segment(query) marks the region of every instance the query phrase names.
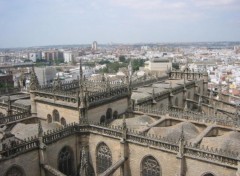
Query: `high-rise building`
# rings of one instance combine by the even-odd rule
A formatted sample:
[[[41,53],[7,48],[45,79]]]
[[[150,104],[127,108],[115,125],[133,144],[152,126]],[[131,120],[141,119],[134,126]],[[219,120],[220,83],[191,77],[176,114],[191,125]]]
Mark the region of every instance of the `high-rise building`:
[[[97,50],[97,45],[98,45],[96,41],[95,40],[92,44],[92,50]]]

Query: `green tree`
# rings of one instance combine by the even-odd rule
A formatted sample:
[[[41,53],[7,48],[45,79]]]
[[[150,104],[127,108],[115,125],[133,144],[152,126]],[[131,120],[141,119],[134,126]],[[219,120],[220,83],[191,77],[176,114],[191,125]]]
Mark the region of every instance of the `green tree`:
[[[125,63],[126,61],[126,60],[125,56],[121,55],[119,57],[119,61]]]

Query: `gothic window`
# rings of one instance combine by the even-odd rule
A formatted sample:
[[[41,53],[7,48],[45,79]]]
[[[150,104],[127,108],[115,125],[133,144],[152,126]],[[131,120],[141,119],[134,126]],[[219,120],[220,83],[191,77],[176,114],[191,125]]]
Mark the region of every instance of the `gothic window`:
[[[214,174],[210,173],[206,173],[201,176],[216,176]]]
[[[7,174],[6,172],[5,176],[25,176],[24,172],[23,171],[20,167],[16,166],[12,166],[9,170],[8,168]]]
[[[65,126],[66,125],[66,121],[65,118],[62,117],[61,120],[61,125]]]
[[[178,97],[176,97],[175,100],[175,106],[178,106]]]
[[[54,111],[53,109],[53,120],[59,122],[60,118],[59,112],[55,109]]]
[[[113,119],[117,119],[118,117],[118,112],[116,111],[114,111],[113,115]]]
[[[52,123],[52,117],[49,113],[47,116],[47,121],[48,123]]]
[[[112,119],[112,109],[110,108],[108,108],[106,114],[106,119],[108,120]]]
[[[144,158],[141,164],[141,172],[142,172],[141,176],[161,176],[161,170],[159,165],[157,161],[154,157],[150,156],[148,156]]]
[[[67,146],[63,148],[60,152],[58,156],[58,167],[59,171],[63,173],[68,176],[72,176],[74,175],[73,168],[73,155],[72,150],[68,147]]]
[[[111,152],[109,148],[105,143],[101,143],[97,148],[97,173],[100,174],[107,170],[112,164],[112,156]]]
[[[188,96],[187,96],[189,100],[191,98],[191,94],[192,93],[188,92]]]
[[[103,114],[100,119],[100,123],[105,123],[105,116]]]

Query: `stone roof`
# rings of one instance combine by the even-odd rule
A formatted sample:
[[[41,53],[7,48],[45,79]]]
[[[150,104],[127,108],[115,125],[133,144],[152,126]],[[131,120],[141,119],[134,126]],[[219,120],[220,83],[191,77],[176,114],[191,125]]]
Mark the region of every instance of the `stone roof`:
[[[37,123],[33,124],[28,124],[18,123],[12,128],[11,133],[15,135],[15,137],[22,140],[29,137],[36,136],[38,135],[38,125]],[[50,123],[42,122],[43,133],[44,132],[48,132],[46,131],[51,130],[61,127],[62,126],[58,123]]]
[[[209,148],[213,147],[214,148],[218,148],[223,150],[239,152],[240,154],[240,147],[239,149],[240,143],[240,132],[234,131],[229,131],[231,132],[226,132],[226,133],[220,136],[208,137],[204,137],[202,140],[201,145],[208,146]]]
[[[133,129],[141,129],[156,121],[155,119],[149,116],[145,115],[141,115],[136,117],[131,118],[127,118],[126,121],[127,127]],[[118,126],[122,126],[122,119],[117,119],[112,122],[111,121],[111,125]]]
[[[30,106],[31,104],[31,103],[30,99],[19,99],[21,100],[17,100],[13,103],[23,104],[21,105]]]
[[[181,135],[182,129],[184,134],[184,139],[187,141],[196,137],[200,133],[196,126],[193,124],[189,122],[182,122],[175,125],[167,127],[152,127],[148,132],[148,134],[152,134],[166,138],[171,139],[175,141],[178,141]]]

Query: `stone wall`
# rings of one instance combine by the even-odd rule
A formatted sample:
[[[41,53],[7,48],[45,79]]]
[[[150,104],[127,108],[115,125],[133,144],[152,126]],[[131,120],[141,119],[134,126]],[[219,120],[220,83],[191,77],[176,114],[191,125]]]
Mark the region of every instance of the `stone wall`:
[[[88,110],[88,117],[89,121],[97,122],[101,122],[100,121],[101,116],[106,116],[106,113],[108,109],[112,109],[112,115],[116,110],[118,114],[124,114],[122,113],[126,112],[128,106],[127,102],[127,98],[124,98],[124,99],[113,101],[115,102],[110,102],[94,108]]]
[[[40,176],[39,157],[38,150],[34,149],[36,150],[33,150],[15,157],[13,157],[10,159],[5,160],[0,162],[0,176],[5,176],[6,172],[13,166],[17,166],[21,168],[25,174],[24,176]]]
[[[53,110],[58,110],[60,116],[60,120],[63,117],[66,121],[66,123],[71,123],[80,121],[79,120],[79,113],[77,107],[76,110],[72,109],[69,109],[65,107],[57,106],[56,104],[56,106],[49,104],[40,102],[36,102],[37,112],[38,117],[47,119],[47,115],[50,114],[53,118]]]

